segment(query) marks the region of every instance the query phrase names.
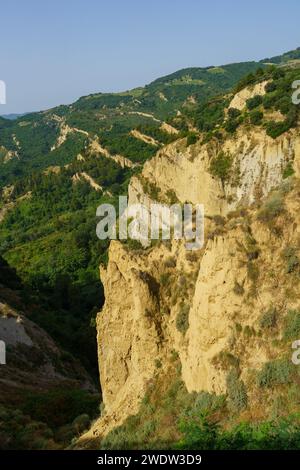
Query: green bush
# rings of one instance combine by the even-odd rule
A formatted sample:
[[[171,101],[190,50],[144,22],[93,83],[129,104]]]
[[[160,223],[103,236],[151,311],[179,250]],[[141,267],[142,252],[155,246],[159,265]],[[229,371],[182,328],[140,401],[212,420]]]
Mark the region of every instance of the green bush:
[[[268,135],[274,139],[290,129],[296,126],[297,125],[298,117],[298,112],[296,108],[292,108],[287,112],[287,116],[285,120],[281,122],[269,121],[267,124],[266,129],[267,135]],[[280,111],[286,111],[288,110],[284,109],[281,106]]]
[[[259,387],[265,387],[269,388],[273,387],[277,385],[282,385],[290,383],[293,370],[292,364],[290,360],[285,358],[283,359],[279,359],[271,362],[267,362],[263,367],[261,371],[258,373],[257,380]]]
[[[155,366],[158,370],[159,369],[162,367],[162,361],[159,359],[155,359],[154,364],[155,362]]]
[[[232,369],[228,374],[226,380],[227,390],[229,402],[230,407],[236,412],[240,412],[242,410],[247,407],[248,399],[245,385],[243,381],[239,379],[239,375],[237,369]]]
[[[250,113],[250,120],[251,124],[255,125],[259,125],[263,122],[262,121],[264,115],[263,112],[262,112],[258,110],[255,110]]]
[[[232,162],[232,158],[230,154],[222,151],[216,156],[218,157],[213,158],[210,165],[210,173],[216,177],[220,178],[223,184],[229,179],[231,170]]]
[[[229,108],[228,111],[228,115],[230,119],[235,119],[241,115],[241,111],[239,109],[235,108]]]
[[[288,162],[283,172],[283,179],[285,179],[291,176],[295,173],[293,166],[293,164],[292,162]]]
[[[277,87],[276,82],[272,81],[274,82],[270,82],[266,84],[265,89],[266,93],[270,93],[276,90]]]
[[[154,183],[146,178],[140,177],[140,181],[142,185],[143,189],[143,191],[149,195],[151,199],[156,200],[158,200],[160,195],[161,189]]]
[[[233,119],[231,118],[227,120],[225,124],[225,130],[229,133],[234,133],[240,124],[242,122],[238,119]]]
[[[190,132],[187,136],[187,146],[189,146],[195,144],[197,141],[197,135],[194,133]]]
[[[266,134],[274,139],[278,137],[282,134],[288,131],[291,127],[290,123],[286,120],[281,122],[269,121],[266,126]]]
[[[214,130],[217,125],[222,125],[224,118],[224,109],[227,103],[223,98],[217,98],[211,101],[204,103],[197,107],[192,116],[195,124],[198,129],[203,132],[208,132]]]
[[[180,423],[179,429],[183,434],[182,440],[177,444],[176,448],[193,450],[197,449],[222,450],[267,450],[292,449],[297,450],[300,446],[300,432],[299,419],[298,415],[279,419],[272,421],[254,422],[256,423],[243,422],[230,429],[224,430],[207,416],[202,414],[196,419],[192,417]]]
[[[235,93],[239,92],[241,90],[249,85],[251,85],[255,83],[256,79],[255,74],[251,72],[245,76],[239,81],[234,90]]]
[[[168,199],[168,201],[171,205],[174,204],[178,203],[179,201],[178,199],[175,191],[171,189],[170,189],[166,192],[166,196]]]
[[[257,95],[252,98],[251,98],[246,101],[246,105],[249,110],[252,110],[257,107],[261,104],[262,104],[263,99],[261,95]]]

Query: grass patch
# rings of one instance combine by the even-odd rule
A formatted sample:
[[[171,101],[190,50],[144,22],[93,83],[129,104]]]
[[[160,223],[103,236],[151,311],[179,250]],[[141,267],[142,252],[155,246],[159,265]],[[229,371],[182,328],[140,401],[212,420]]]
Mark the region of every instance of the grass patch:
[[[287,341],[291,340],[295,340],[299,338],[300,336],[300,314],[299,310],[289,310],[284,322],[284,324],[283,339]]]

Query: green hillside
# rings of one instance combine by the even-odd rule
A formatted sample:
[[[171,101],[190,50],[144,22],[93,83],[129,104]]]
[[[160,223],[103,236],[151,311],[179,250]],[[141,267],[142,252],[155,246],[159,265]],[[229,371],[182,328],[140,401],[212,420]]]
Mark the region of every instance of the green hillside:
[[[27,114],[13,121],[0,117],[0,187],[11,183],[35,170],[41,170],[53,165],[64,165],[70,163],[84,147],[87,140],[97,135],[111,153],[119,153],[137,162],[143,162],[154,155],[157,148],[132,137],[130,131],[137,128],[148,135],[153,137],[162,145],[172,140],[172,136],[161,130],[162,121],[169,121],[180,110],[191,106],[208,98],[228,91],[247,73],[256,71],[261,65],[254,61],[217,67],[184,69],[168,76],[156,80],[143,88],[139,88],[122,93],[99,93],[83,97],[71,105],[57,107],[44,112]],[[62,123],[85,133],[75,131],[69,134],[61,146],[55,150],[51,150],[59,137]],[[9,150],[14,154],[3,163],[4,156]]]
[[[293,72],[281,72],[276,76],[276,70],[255,61],[216,67],[184,69],[156,80],[147,86],[122,93],[108,94],[99,93],[83,97],[71,105],[58,107],[44,112],[27,114],[13,121],[0,118],[0,186],[2,193],[0,209],[4,215],[0,228],[0,253],[16,270],[22,281],[43,307],[40,312],[35,311],[33,320],[39,324],[67,349],[80,358],[90,370],[97,372],[94,318],[104,300],[98,272],[99,262],[106,262],[108,243],[99,241],[96,236],[96,207],[103,202],[116,203],[118,194],[126,194],[128,182],[133,173],[140,171],[143,162],[155,155],[158,149],[177,138],[187,136],[187,144],[192,143],[197,137],[190,127],[204,133],[206,139],[218,138],[235,131],[243,121],[267,126],[270,135],[275,136],[293,126],[296,116],[287,101]],[[224,121],[224,109],[228,102],[228,94],[231,90],[273,76],[274,84],[262,102],[251,104],[245,113],[232,113],[229,120]],[[286,117],[284,123],[273,124],[264,118],[264,109],[279,109]],[[123,167],[111,158],[107,158],[92,145],[99,143],[110,156],[120,155],[133,164]],[[133,129],[146,138],[146,142],[132,134]],[[87,175],[98,186],[96,190],[83,175]],[[167,132],[165,123],[171,124],[176,131]]]

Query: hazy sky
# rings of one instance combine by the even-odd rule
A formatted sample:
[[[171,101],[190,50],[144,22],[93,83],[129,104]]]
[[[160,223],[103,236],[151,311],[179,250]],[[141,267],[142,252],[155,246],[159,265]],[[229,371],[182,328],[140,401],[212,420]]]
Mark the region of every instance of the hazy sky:
[[[99,91],[119,91],[145,84],[158,77],[188,66],[204,66],[259,59],[281,53],[300,46],[299,30],[300,0],[209,0],[48,0],[2,0],[0,4],[1,25],[0,30],[0,79],[7,83],[7,105],[0,105],[0,114],[45,109],[61,103],[69,103],[83,95]]]

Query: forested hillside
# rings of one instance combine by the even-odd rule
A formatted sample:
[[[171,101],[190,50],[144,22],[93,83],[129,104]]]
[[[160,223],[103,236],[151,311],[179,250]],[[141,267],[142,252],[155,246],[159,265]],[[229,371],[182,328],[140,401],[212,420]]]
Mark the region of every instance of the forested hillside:
[[[244,122],[267,127],[267,132],[274,137],[292,126],[295,121],[294,111],[290,108],[289,94],[291,82],[296,76],[293,69],[282,70],[255,61],[216,67],[185,69],[156,80],[145,87],[114,94],[96,94],[83,97],[71,105],[60,106],[46,111],[24,115],[15,120],[0,119],[0,178],[2,193],[0,205],[0,253],[15,269],[32,295],[44,309],[33,312],[31,317],[67,349],[80,358],[90,371],[97,373],[96,348],[94,317],[104,301],[98,270],[99,262],[106,263],[108,242],[101,242],[96,237],[96,207],[103,202],[115,203],[118,194],[126,194],[130,177],[142,170],[142,164],[166,144],[181,138],[187,138],[187,145],[193,144],[202,133],[204,140],[221,137],[227,133],[232,133]],[[271,80],[266,96],[249,100],[246,111],[232,110],[225,120],[225,111],[233,91],[263,80]],[[270,119],[272,109],[280,111],[284,117],[279,123]],[[226,171],[226,159],[215,163],[214,172]]]
[[[189,134],[193,139],[193,117],[200,103],[204,103],[211,97],[228,91],[246,74],[261,69],[261,64],[252,62],[217,67],[185,69],[157,80],[144,87],[122,93],[89,95],[68,106],[61,106],[44,112],[28,114],[15,120],[0,119],[0,180],[2,191],[0,211],[2,222],[0,229],[0,252],[16,270],[31,293],[43,307],[43,311],[32,312],[32,318],[62,344],[67,349],[80,358],[89,370],[97,375],[96,342],[94,324],[94,317],[104,300],[98,272],[99,262],[106,262],[108,242],[100,242],[95,235],[96,220],[95,215],[97,206],[103,202],[115,202],[118,194],[126,194],[128,181],[132,174],[140,171],[142,163],[153,156],[164,145]]]

